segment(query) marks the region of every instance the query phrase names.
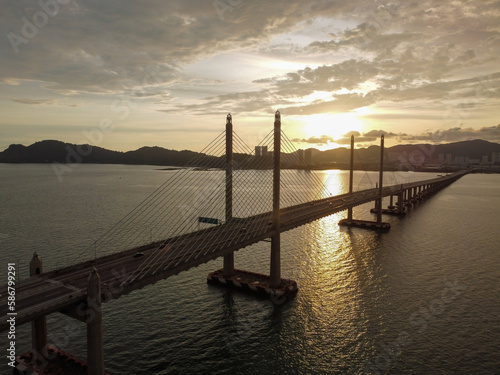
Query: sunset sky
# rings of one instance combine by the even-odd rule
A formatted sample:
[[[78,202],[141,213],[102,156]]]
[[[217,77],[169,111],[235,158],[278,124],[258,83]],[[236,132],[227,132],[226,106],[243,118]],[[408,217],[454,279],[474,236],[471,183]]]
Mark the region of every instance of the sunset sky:
[[[114,0],[0,0],[1,41],[0,46],[0,151],[15,143],[27,145],[39,140],[54,139],[74,143],[87,143],[115,150],[130,150],[145,146],[200,150],[224,129],[226,113],[232,113],[235,131],[252,147],[271,130],[274,110],[281,110],[283,129],[299,148],[314,147],[324,149],[346,145],[351,134],[355,134],[358,147],[374,144],[381,133],[386,134],[386,144],[425,142],[440,143],[479,138],[500,143],[500,0],[441,1],[384,1],[352,0],[348,1],[179,0],[124,1]]]

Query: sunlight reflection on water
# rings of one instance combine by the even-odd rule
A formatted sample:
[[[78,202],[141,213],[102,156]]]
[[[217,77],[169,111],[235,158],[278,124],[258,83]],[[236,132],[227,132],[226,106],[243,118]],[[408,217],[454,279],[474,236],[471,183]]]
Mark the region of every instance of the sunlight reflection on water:
[[[104,305],[105,362],[114,374],[270,374],[363,374],[367,361],[376,362],[384,352],[385,345],[392,345],[403,331],[411,335],[411,343],[406,344],[400,354],[390,359],[384,373],[494,373],[499,366],[500,309],[498,297],[500,292],[497,220],[500,214],[499,176],[468,175],[412,210],[405,218],[390,217],[391,231],[383,234],[355,229],[340,229],[337,222],[346,216],[344,211],[282,234],[282,275],[298,281],[299,292],[294,300],[284,305],[274,306],[248,295],[205,285],[207,273],[221,267],[221,260],[210,262]],[[34,250],[40,252],[48,269],[65,257],[78,258],[77,245],[89,241],[100,231],[121,218],[169,174],[165,171],[156,171],[144,166],[79,166],[63,184],[59,184],[48,167],[22,164],[17,168],[0,167],[5,178],[0,183],[0,193],[3,199],[0,260],[20,259],[20,268],[24,270]],[[49,341],[85,359],[85,326],[59,313],[48,316]],[[269,267],[269,244],[263,242],[236,252],[236,267],[267,274]],[[468,288],[422,326],[422,311],[428,313],[448,282],[455,282]],[[347,192],[348,172],[342,171],[304,172],[301,178],[314,174],[325,182],[331,194]],[[379,182],[376,172],[356,172],[354,188]],[[410,179],[433,178],[432,174],[387,173],[385,179],[404,182]],[[29,324],[19,327],[19,351],[28,349],[30,341]],[[372,218],[367,204],[354,209],[355,218]]]

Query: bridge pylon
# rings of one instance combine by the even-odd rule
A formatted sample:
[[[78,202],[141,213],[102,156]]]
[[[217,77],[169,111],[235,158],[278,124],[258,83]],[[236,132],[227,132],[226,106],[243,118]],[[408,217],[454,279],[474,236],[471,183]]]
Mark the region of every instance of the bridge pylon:
[[[383,189],[383,179],[384,157],[384,134],[381,137],[381,143],[379,175],[378,192],[378,198],[375,202],[375,209],[370,211],[377,214],[377,220],[375,221],[357,220],[352,218],[352,205],[348,209],[348,217],[339,221],[339,226],[355,227],[378,230],[386,230],[390,229],[390,223],[382,222],[382,211]],[[352,190],[353,180],[353,173],[354,165],[353,161],[354,157],[354,137],[351,135],[351,151],[350,168],[349,191],[350,196],[353,192]]]
[[[264,295],[268,294],[272,298],[277,297],[288,296],[293,297],[297,291],[297,283],[293,280],[281,278],[280,209],[281,143],[281,115],[279,111],[276,111],[274,125],[273,176],[273,203],[272,216],[270,222],[272,226],[269,233],[271,245],[270,260],[270,276],[257,273],[235,269],[234,266],[234,251],[224,255],[223,269],[208,274],[207,281],[210,283],[234,287]],[[226,223],[232,219],[232,158],[232,118],[228,113],[226,125]]]
[[[226,223],[228,223],[232,220],[233,200],[233,127],[231,114],[228,114],[226,118],[226,161],[225,205],[225,215]],[[234,251],[224,255],[223,262],[223,274],[227,277],[234,274]]]
[[[280,112],[276,111],[275,115],[274,130],[274,152],[273,175],[273,207],[272,216],[273,234],[271,238],[271,248],[270,271],[270,286],[274,288],[279,287],[281,283],[280,254],[280,189],[281,155],[281,119]]]

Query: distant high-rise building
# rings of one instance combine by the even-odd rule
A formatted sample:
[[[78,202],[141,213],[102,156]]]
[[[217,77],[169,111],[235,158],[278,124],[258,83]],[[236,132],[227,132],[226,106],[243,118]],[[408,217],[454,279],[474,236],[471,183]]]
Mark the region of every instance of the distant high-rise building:
[[[444,153],[443,155],[442,153],[438,155],[438,159],[439,163],[443,163],[445,162],[445,158]]]
[[[446,163],[451,164],[452,162],[452,154],[446,154]]]
[[[261,146],[255,146],[255,156],[258,157],[262,156],[262,150]]]
[[[268,147],[266,146],[261,146],[261,156],[265,157],[266,155],[267,157],[268,151]]]
[[[482,157],[481,164],[488,164],[488,155],[483,155]]]
[[[492,152],[491,157],[491,162],[494,163],[500,163],[500,152]]]

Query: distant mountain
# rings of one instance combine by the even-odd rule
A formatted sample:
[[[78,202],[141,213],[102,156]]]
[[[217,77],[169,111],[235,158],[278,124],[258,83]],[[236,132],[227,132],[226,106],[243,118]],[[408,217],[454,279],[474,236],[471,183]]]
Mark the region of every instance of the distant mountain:
[[[428,161],[434,160],[438,160],[439,154],[446,155],[451,154],[452,158],[464,156],[473,159],[481,159],[483,155],[488,155],[489,158],[492,152],[500,152],[500,144],[477,139],[476,140],[464,141],[445,144],[432,145],[428,144],[410,145],[399,145],[388,148],[388,154],[392,156],[392,157],[403,154],[404,152],[408,153],[421,151],[425,154]]]
[[[77,145],[51,140],[45,140],[33,144],[29,146],[25,146],[17,144],[11,145],[4,151],[0,153],[0,162],[5,163],[50,163],[54,162],[65,163],[91,163],[114,164],[144,164],[178,166],[184,166],[196,157],[199,159],[196,166],[202,166],[210,164],[218,158],[191,151],[179,151],[166,149],[158,147],[143,147],[135,151],[121,152],[108,150],[100,147],[87,145]]]
[[[181,151],[171,150],[159,147],[143,147],[134,151],[122,152],[109,150],[96,146],[71,144],[53,140],[44,140],[28,146],[16,144],[10,145],[7,149],[0,153],[0,163],[49,163],[53,162],[66,163],[136,164],[170,166],[185,166],[196,158],[196,163],[192,166],[203,167],[208,167],[216,165],[223,166],[223,157],[216,157],[186,150]],[[387,167],[393,168],[410,163],[413,167],[431,163],[436,163],[450,157],[454,160],[458,158],[482,161],[485,154],[490,162],[492,153],[500,153],[500,144],[490,142],[482,140],[474,140],[436,145],[425,144],[415,145],[399,145],[386,148],[385,153],[386,157],[385,162]],[[349,148],[339,148],[323,151],[311,149],[311,160],[314,166],[319,167],[344,168],[348,167],[350,152]],[[365,168],[370,169],[378,165],[380,154],[380,146],[372,146],[355,150],[355,160],[357,169]],[[234,154],[235,165],[239,164],[248,156],[240,154]],[[285,155],[283,162],[289,167],[297,166],[288,161],[297,159]],[[247,167],[252,168],[252,163],[248,163]]]
[[[491,157],[493,153],[500,153],[500,144],[486,141],[477,139],[479,140],[464,141],[446,144],[430,145],[432,144],[416,144],[398,145],[386,148],[384,153],[386,166],[395,168],[402,165],[411,166],[413,170],[418,166],[422,166],[426,164],[438,164],[445,160],[450,160],[454,163],[456,159],[482,162],[483,156],[487,156],[488,163],[492,161]],[[345,166],[349,163],[350,157],[350,150],[346,147],[321,152],[314,150],[312,157],[312,161],[320,165],[331,164],[338,164],[339,167]],[[355,163],[361,167],[378,163],[380,156],[380,146],[369,146],[371,147],[355,150]]]

